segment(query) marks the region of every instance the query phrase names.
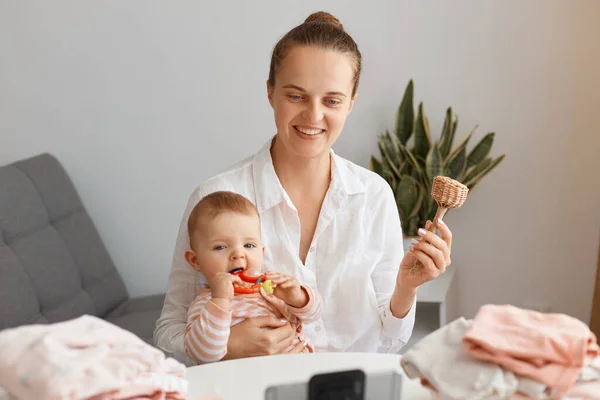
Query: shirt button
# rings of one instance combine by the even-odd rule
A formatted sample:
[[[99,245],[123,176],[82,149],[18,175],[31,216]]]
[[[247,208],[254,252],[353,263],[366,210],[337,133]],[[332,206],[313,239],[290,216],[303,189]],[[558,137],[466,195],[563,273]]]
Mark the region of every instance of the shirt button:
[[[309,250],[311,253],[315,252],[316,248],[315,246],[311,247],[310,248]]]
[[[315,328],[316,333],[317,332],[320,332],[321,331],[321,327],[317,325]]]

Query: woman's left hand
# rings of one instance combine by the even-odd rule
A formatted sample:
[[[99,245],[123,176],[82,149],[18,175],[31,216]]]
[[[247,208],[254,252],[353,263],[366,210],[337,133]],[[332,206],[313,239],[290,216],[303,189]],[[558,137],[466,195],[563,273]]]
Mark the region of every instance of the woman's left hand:
[[[446,224],[440,220],[437,226],[441,233],[441,237],[427,230],[431,226],[432,222],[428,220],[424,230],[420,228],[418,242],[411,244],[411,248],[405,255],[401,263],[397,279],[397,285],[411,289],[415,289],[421,285],[436,278],[445,272],[446,268],[450,265],[450,258],[452,239],[452,233]],[[423,265],[415,271],[413,268],[416,260],[420,260]]]

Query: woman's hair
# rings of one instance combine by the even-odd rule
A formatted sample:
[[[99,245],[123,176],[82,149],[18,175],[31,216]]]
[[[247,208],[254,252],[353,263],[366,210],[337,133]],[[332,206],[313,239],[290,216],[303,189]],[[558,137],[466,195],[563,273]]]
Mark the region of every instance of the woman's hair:
[[[349,54],[354,68],[353,88],[352,95],[353,97],[356,93],[358,86],[362,63],[362,57],[357,45],[350,35],[344,31],[343,26],[337,18],[326,12],[320,11],[309,15],[303,23],[297,26],[284,35],[274,47],[271,59],[268,82],[273,88],[275,85],[275,76],[280,64],[287,54],[288,50],[296,46],[312,46]]]

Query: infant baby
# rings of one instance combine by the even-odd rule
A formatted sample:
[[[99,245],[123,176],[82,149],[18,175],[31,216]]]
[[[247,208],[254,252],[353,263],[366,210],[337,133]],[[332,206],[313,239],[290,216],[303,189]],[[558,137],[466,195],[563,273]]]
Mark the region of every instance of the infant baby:
[[[254,205],[243,196],[232,192],[220,191],[205,196],[193,209],[188,220],[190,248],[185,254],[185,258],[192,268],[202,273],[210,287],[201,289],[189,308],[184,340],[186,353],[199,364],[218,361],[226,355],[230,328],[250,317],[271,316],[288,320],[296,331],[296,339],[284,352],[289,351],[301,342],[305,344],[303,352],[314,352],[313,346],[307,342],[303,332],[303,323],[315,322],[320,316],[322,301],[320,295],[305,285],[300,285],[296,278],[276,271],[267,271],[262,275],[262,268],[264,248],[261,241],[259,214]],[[247,282],[251,276],[260,277],[269,285]]]

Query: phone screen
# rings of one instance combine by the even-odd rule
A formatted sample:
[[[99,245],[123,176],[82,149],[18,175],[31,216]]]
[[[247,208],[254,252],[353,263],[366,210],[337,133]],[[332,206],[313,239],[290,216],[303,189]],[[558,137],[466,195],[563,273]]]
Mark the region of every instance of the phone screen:
[[[352,400],[356,399],[365,400],[401,400],[402,377],[397,371],[389,371],[365,374],[361,371],[352,370],[314,375],[309,382],[300,382],[270,386],[265,392],[265,400],[322,400],[331,399]],[[313,383],[312,393],[310,387],[310,381]],[[362,372],[364,379],[359,378]],[[319,396],[321,397],[309,397],[309,395]]]

